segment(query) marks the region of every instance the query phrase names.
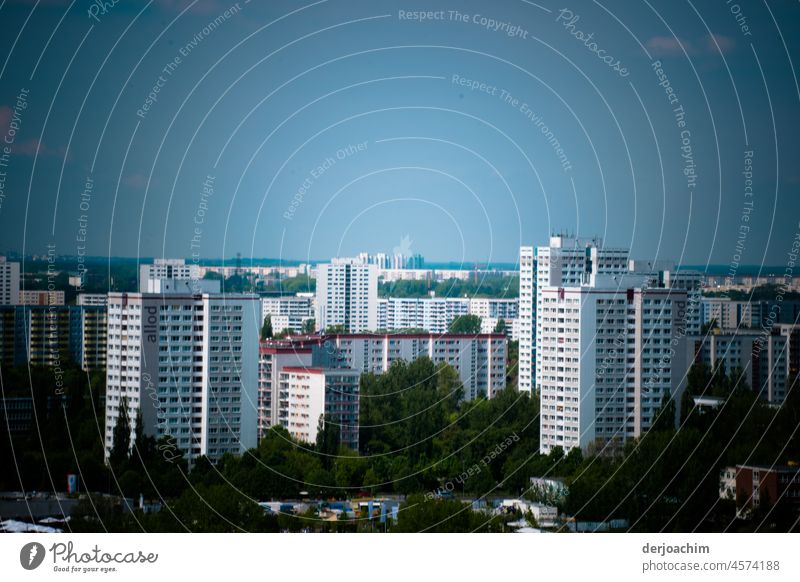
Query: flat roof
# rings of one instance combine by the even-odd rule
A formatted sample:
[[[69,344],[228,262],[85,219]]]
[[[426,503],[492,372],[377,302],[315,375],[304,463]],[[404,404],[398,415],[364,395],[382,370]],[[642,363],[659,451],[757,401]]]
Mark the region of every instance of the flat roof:
[[[332,334],[316,336],[291,336],[286,340],[297,342],[306,342],[304,341],[319,342],[332,338],[353,339],[382,339],[386,338],[395,339],[499,339],[505,339],[506,335],[502,333],[475,334],[441,333],[352,333]]]
[[[350,368],[327,368],[308,366],[310,367],[296,366],[289,366],[281,369],[281,372],[296,373],[320,375],[328,373],[349,375],[356,374],[360,375],[360,371]]]

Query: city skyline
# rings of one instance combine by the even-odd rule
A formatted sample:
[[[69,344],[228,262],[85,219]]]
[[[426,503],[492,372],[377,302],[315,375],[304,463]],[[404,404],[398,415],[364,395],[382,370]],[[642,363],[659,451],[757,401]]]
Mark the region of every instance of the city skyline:
[[[628,578],[671,572],[792,577],[791,541],[749,535],[800,532],[800,1],[576,0],[567,5],[541,0],[0,0],[0,532],[64,534],[52,546],[0,537],[0,549],[23,569],[66,574],[115,573],[122,578],[249,575],[262,570],[281,578],[355,578],[391,565],[399,549],[410,566],[389,570],[390,577],[407,578],[411,565],[433,563],[429,577],[507,578],[528,570],[542,578]],[[186,536],[135,536],[148,563],[128,563],[130,534],[151,533],[369,533],[373,536],[324,538],[274,535],[267,552],[211,536],[216,548],[182,559]],[[440,537],[445,546],[377,533],[509,533],[521,552],[493,552],[486,537]],[[72,533],[100,536],[88,554]],[[665,543],[662,534],[698,536],[692,543]],[[457,543],[466,560],[437,559]],[[545,534],[601,532],[627,536],[554,536]],[[339,566],[345,545],[356,559]]]
[[[141,10],[120,2],[97,16],[78,10],[66,11],[59,35],[68,35],[74,54],[33,45],[33,37],[23,35],[1,71],[0,134],[12,129],[14,142],[4,158],[0,247],[30,254],[55,243],[59,253],[122,256],[189,256],[197,245],[202,256],[269,256],[295,259],[355,254],[365,247],[390,249],[408,235],[430,261],[513,262],[519,245],[534,244],[559,228],[602,236],[609,245],[636,248],[641,259],[673,258],[683,265],[727,264],[737,254],[741,264],[781,264],[800,209],[796,171],[799,150],[788,129],[797,122],[792,103],[800,94],[795,77],[781,74],[791,59],[798,7],[785,3],[744,16],[716,14],[688,24],[676,6],[583,5],[568,10],[522,2],[488,6],[475,1],[439,6],[433,18],[420,20],[419,8],[382,2],[269,5],[214,2],[184,13],[172,2],[154,2]],[[56,24],[68,2],[38,4],[27,26]],[[31,8],[26,1],[6,1],[3,8],[4,27],[21,29]],[[608,67],[577,37],[586,36],[625,66]],[[775,19],[785,27],[782,37],[762,37],[755,51],[751,36],[772,27]],[[155,34],[151,47],[132,34],[123,34],[130,25]],[[308,58],[337,46],[327,60]],[[743,224],[749,228],[744,241],[737,239]],[[635,33],[618,26],[636,21]],[[3,42],[8,50],[16,35],[8,34]],[[275,75],[285,81],[277,86],[267,81]],[[302,36],[302,47],[287,40]]]

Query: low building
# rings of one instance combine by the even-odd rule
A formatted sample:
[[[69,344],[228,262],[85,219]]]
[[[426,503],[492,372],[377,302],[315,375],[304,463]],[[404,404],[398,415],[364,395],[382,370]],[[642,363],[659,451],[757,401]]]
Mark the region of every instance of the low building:
[[[733,467],[725,467],[720,476],[720,497],[724,499],[735,499],[738,516],[745,517],[758,508],[764,506],[769,507],[781,502],[788,503],[797,508],[800,504],[800,466],[758,465],[737,465]]]
[[[64,305],[65,301],[65,293],[61,290],[48,291],[44,290],[20,290],[19,294],[20,304],[25,305],[47,306],[48,305]]]
[[[557,507],[536,502],[529,504],[529,511],[531,512],[537,523],[541,527],[553,527],[558,522],[558,511]]]
[[[139,268],[139,288],[141,292],[149,292],[148,285],[148,281],[155,279],[188,280],[198,280],[202,278],[201,271],[199,265],[193,263],[187,264],[184,259],[155,258],[152,264],[141,264]]]
[[[288,329],[293,333],[302,333],[306,321],[314,319],[314,312],[313,297],[309,294],[273,297],[261,297],[261,322],[265,320],[267,316],[270,316],[273,332],[278,333]]]
[[[76,300],[76,305],[93,305],[106,306],[108,303],[108,295],[100,293],[78,293]]]

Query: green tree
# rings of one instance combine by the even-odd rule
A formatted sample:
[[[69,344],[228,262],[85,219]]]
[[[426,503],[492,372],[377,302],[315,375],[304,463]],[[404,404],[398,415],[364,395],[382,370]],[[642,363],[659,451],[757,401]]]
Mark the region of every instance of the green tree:
[[[340,428],[338,424],[334,423],[330,415],[320,415],[318,423],[316,442],[316,450],[320,455],[323,467],[328,471],[333,465],[334,460],[340,448]]]
[[[293,330],[289,328],[285,328],[273,335],[273,339],[279,340],[284,339],[293,335]]]
[[[669,391],[664,391],[659,409],[655,412],[651,430],[656,431],[668,431],[675,429],[675,420],[676,412],[675,399],[672,398]]]
[[[131,431],[129,415],[126,396],[122,396],[120,400],[118,411],[118,417],[112,433],[113,437],[113,443],[109,457],[109,461],[111,465],[115,470],[119,470],[127,461],[129,457],[131,445],[130,439]]]
[[[419,494],[410,495],[398,511],[398,522],[392,527],[392,531],[410,533],[422,532],[443,533],[468,532],[496,532],[503,531],[503,522],[499,516],[492,516],[483,512],[474,511],[470,505],[457,500],[432,498]]]
[[[479,316],[470,314],[471,315],[462,315],[455,318],[451,323],[448,329],[448,333],[459,334],[468,334],[475,335],[480,333],[481,325],[481,319]]]
[[[265,340],[273,338],[273,331],[271,319],[271,314],[267,314],[264,319],[263,324],[261,330],[261,340]]]
[[[312,318],[304,321],[302,327],[302,333],[308,335],[315,333],[316,320]]]
[[[506,323],[504,319],[500,318],[497,323],[494,329],[494,333],[505,333],[506,331]]]

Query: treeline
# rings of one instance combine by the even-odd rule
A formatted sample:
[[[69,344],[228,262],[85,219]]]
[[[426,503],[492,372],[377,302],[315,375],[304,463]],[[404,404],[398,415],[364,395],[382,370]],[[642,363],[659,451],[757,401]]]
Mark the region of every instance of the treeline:
[[[529,475],[525,466],[537,453],[539,440],[538,400],[509,388],[490,399],[481,398],[464,402],[461,384],[456,371],[447,365],[434,366],[427,357],[410,362],[396,362],[387,373],[380,375],[364,374],[361,381],[360,412],[360,444],[362,455],[369,458],[363,486],[380,486],[380,490],[407,493],[431,491],[456,480],[452,492],[470,495],[495,495],[517,492],[526,485]],[[514,442],[495,456],[491,453],[509,438]],[[456,479],[471,467],[475,469],[467,479]]]
[[[579,463],[554,468],[549,474],[566,478],[569,494],[563,510],[581,521],[604,521],[608,519],[627,519],[632,530],[645,532],[666,531],[678,532],[701,531],[796,531],[797,509],[788,498],[762,500],[759,508],[748,521],[735,519],[735,500],[720,499],[719,479],[722,468],[739,464],[783,465],[800,460],[800,440],[797,429],[800,424],[800,385],[796,382],[781,407],[774,407],[759,398],[746,383],[738,370],[727,373],[723,366],[711,371],[707,366],[698,365],[692,368],[685,393],[680,403],[670,402],[660,410],[661,416],[655,427],[642,437],[626,444],[621,453],[613,455],[599,454],[590,456]],[[718,407],[695,406],[693,397],[714,395],[725,398]],[[680,406],[680,427],[677,431],[670,422],[660,422],[675,413],[675,406]]]
[[[64,491],[67,473],[79,474],[81,491],[94,492],[82,500],[68,527],[72,531],[372,531],[375,525],[363,516],[325,523],[314,516],[269,515],[256,501],[309,498],[345,500],[359,496],[410,495],[401,509],[399,522],[384,526],[401,532],[428,528],[432,531],[500,531],[503,523],[486,514],[473,511],[455,498],[518,494],[526,485],[530,472],[526,465],[538,456],[538,401],[509,389],[490,400],[463,401],[460,379],[452,368],[422,358],[411,363],[397,362],[384,376],[362,376],[360,451],[338,447],[337,426],[327,423],[314,444],[298,443],[281,427],[273,427],[255,448],[240,456],[226,455],[214,466],[203,456],[190,468],[168,441],[146,436],[139,421],[132,442],[122,436],[132,419],[121,418],[108,466],[103,463],[104,408],[102,374],[91,377],[71,368],[63,381],[68,388],[63,405],[41,412],[39,426],[28,434],[13,436],[14,458],[9,440],[4,441],[2,467],[19,467],[21,480],[14,471],[2,471],[3,490]],[[32,369],[34,399],[39,407],[52,389],[52,370]],[[4,369],[4,386],[16,385],[20,394],[28,392],[27,368]],[[146,514],[136,509],[140,495],[148,503],[162,504],[161,511]]]
[[[465,281],[460,279],[449,279],[439,282],[429,281],[403,280],[380,283],[378,287],[378,295],[382,297],[416,298],[429,296],[433,291],[437,297],[467,297],[517,298],[519,294],[519,276],[517,276],[478,275]]]
[[[105,425],[105,374],[101,372],[88,374],[62,357],[60,369],[22,366],[0,366],[0,382],[2,386],[0,445],[0,490],[53,491],[66,490],[66,474],[79,474],[88,489],[105,490],[108,486],[108,474],[103,462],[103,436]]]
[[[248,273],[244,267],[244,272],[240,274],[235,274],[225,278],[219,273],[208,271],[203,278],[221,281],[221,290],[226,293],[267,293],[275,295],[294,295],[300,292],[316,292],[316,280],[306,275],[300,275],[283,279],[267,284],[261,279],[257,280],[255,275]]]
[[[708,297],[726,297],[732,300],[739,301],[776,301],[776,298],[780,296],[782,301],[800,301],[800,292],[789,290],[785,285],[771,284],[767,284],[755,287],[748,291],[740,290],[712,291],[704,291],[703,294]]]
[[[124,259],[112,258],[111,260],[93,257],[86,258],[83,263],[79,263],[77,258],[58,257],[51,267],[57,273],[51,282],[48,277],[48,268],[49,264],[47,260],[25,260],[25,271],[22,275],[21,288],[28,290],[48,290],[50,283],[57,290],[65,291],[65,304],[73,304],[78,292],[86,293],[129,292],[138,291],[138,263],[136,259]],[[79,290],[69,284],[70,274],[76,275],[79,268],[84,270],[83,287]]]

